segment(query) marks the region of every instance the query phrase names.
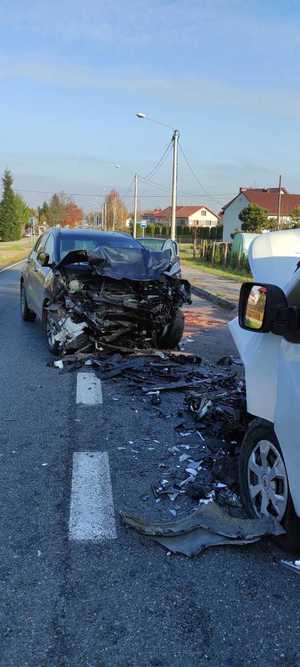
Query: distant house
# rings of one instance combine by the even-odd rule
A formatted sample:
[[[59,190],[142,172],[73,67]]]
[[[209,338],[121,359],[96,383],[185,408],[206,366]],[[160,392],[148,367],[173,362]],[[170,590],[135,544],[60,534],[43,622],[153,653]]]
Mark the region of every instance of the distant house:
[[[177,206],[176,211],[176,226],[186,226],[191,228],[198,227],[216,227],[219,221],[218,215],[205,205],[199,205],[195,206]],[[166,209],[153,211],[153,221],[155,221],[159,224],[170,224],[171,220],[171,207],[167,207]]]
[[[152,210],[146,210],[142,212],[141,217],[149,223],[157,223],[158,218],[162,210],[163,209],[154,209]]]
[[[250,204],[253,203],[267,210],[268,218],[276,218],[278,211],[279,194],[281,191],[280,214],[280,219],[283,224],[290,222],[290,215],[297,206],[300,206],[300,195],[295,194],[291,194],[283,187],[280,192],[278,188],[247,188],[241,187],[237,196],[224,206],[221,212],[223,227],[223,241],[232,241],[231,235],[235,230],[241,228],[241,223],[239,219],[239,215],[242,210]]]

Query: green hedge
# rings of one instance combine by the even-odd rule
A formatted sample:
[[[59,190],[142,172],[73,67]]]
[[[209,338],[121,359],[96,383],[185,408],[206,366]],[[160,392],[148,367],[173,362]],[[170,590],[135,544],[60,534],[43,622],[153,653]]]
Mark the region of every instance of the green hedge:
[[[192,242],[195,238],[201,240],[206,240],[221,241],[223,237],[223,225],[219,225],[216,227],[190,228],[184,225],[178,225],[176,228],[176,234],[179,239],[188,239]],[[169,237],[170,233],[170,227],[163,224],[149,223],[145,231],[145,235],[152,237],[154,236]]]

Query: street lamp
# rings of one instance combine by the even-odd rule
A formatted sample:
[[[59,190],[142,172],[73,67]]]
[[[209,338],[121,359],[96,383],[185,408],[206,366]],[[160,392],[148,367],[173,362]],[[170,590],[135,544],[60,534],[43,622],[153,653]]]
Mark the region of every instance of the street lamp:
[[[178,142],[180,134],[178,130],[172,128],[168,125],[157,120],[147,116],[144,112],[141,112],[136,113],[136,117],[140,119],[145,119],[173,130],[172,141],[173,150],[172,171],[172,188],[171,211],[171,239],[175,241],[176,239],[176,219],[177,197],[177,190],[178,168]],[[136,189],[137,191],[137,184]]]

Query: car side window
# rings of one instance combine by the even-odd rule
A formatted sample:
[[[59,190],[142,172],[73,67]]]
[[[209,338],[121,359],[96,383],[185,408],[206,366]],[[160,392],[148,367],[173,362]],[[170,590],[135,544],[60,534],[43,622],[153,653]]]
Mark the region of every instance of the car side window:
[[[45,237],[45,236],[43,233],[38,239],[33,249],[33,250],[36,254],[41,248],[42,242]]]
[[[171,257],[177,256],[174,250],[173,242],[169,240],[165,242],[165,250],[167,250],[171,253]]]
[[[46,240],[45,244],[43,249],[45,253],[46,253],[49,255],[50,261],[52,261],[54,256],[54,239],[52,234],[50,234]]]
[[[179,249],[178,245],[176,241],[172,241],[172,244],[173,252],[175,256],[179,256]]]

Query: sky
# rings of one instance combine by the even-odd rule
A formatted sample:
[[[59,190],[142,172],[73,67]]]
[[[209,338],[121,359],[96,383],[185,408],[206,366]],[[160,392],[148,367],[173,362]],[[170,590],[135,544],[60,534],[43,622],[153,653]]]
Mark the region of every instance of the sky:
[[[62,0],[0,0],[0,173],[7,167],[13,172],[15,188],[34,207],[57,191],[67,192],[85,211],[101,207],[106,192],[115,187],[123,196],[128,208],[132,209],[133,178],[135,171],[143,177],[152,172],[170,141],[173,127],[180,130],[178,204],[205,204],[217,211],[236,194],[240,186],[266,187],[277,184],[280,173],[289,192],[300,193],[299,164],[300,78],[300,3],[296,0],[193,0]],[[169,151],[165,160],[148,180],[139,179],[139,205],[141,209],[170,205],[171,155]],[[135,112],[144,112],[149,118],[138,119]],[[150,121],[156,119],[169,127]]]

